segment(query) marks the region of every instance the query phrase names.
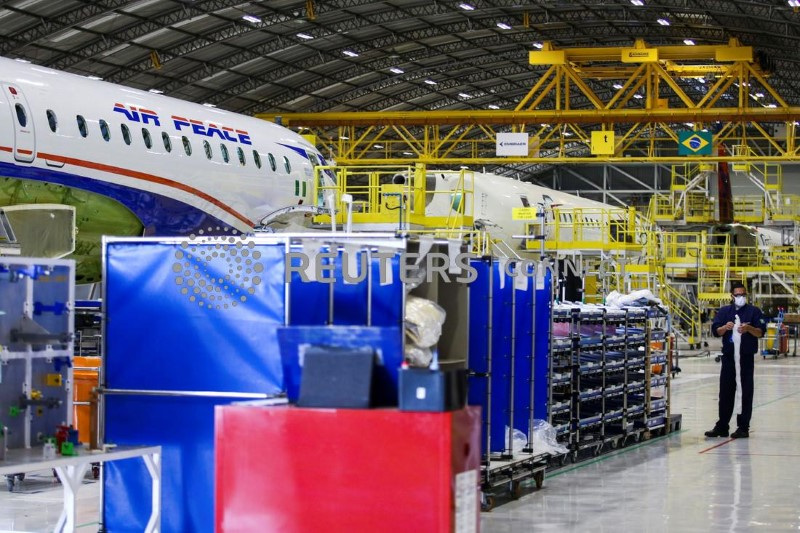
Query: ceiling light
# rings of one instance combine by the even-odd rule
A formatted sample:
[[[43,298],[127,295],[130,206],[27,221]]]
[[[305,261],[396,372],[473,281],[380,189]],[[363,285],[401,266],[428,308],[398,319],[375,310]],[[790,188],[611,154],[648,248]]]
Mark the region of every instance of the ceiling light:
[[[349,140],[349,136],[340,136],[339,138],[342,140]]]
[[[568,131],[565,131],[563,135],[566,137],[570,137],[574,134]]]
[[[389,68],[390,72],[397,74],[402,74],[405,72],[401,69],[396,67]]]
[[[643,6],[644,4],[643,0],[630,0],[632,5],[639,6]]]
[[[498,110],[500,109],[499,106],[493,104],[489,104],[488,107],[489,108],[494,110]]]
[[[543,47],[543,43],[539,42],[534,42],[532,46],[538,49],[542,49]]]
[[[414,155],[413,153],[409,152],[403,152],[403,155],[409,156]]]
[[[351,57],[358,57],[359,55],[359,54],[353,51],[348,50],[344,50],[343,53],[345,55]]]
[[[637,93],[638,94],[634,94],[633,97],[637,99],[642,99],[643,97],[642,95]]]
[[[202,105],[206,107],[213,108],[217,107],[216,106],[215,104],[209,103],[203,103]]]
[[[758,92],[753,95],[756,98],[763,98],[765,96],[764,93],[760,92]]]
[[[377,149],[381,149],[385,147],[384,146],[380,144],[374,144],[373,147]]]
[[[312,35],[305,33],[301,33],[303,32],[296,34],[297,37],[306,40],[310,40],[314,38]]]
[[[694,126],[694,123],[692,122],[686,122],[685,125],[691,128],[695,127]]]
[[[458,96],[465,99],[471,98],[471,95],[464,93],[459,93]]]
[[[163,94],[164,92],[164,91],[157,89],[152,88],[154,89],[149,89],[149,92],[155,94]]]
[[[663,18],[659,18],[657,21],[660,25],[665,26],[669,26],[670,24],[669,20]]]
[[[695,43],[693,40],[689,39],[684,39],[684,44],[691,46],[695,45]]]
[[[258,17],[251,15],[245,15],[241,18],[246,21],[256,24],[261,23],[261,19]]]
[[[549,126],[549,125],[545,123],[541,123],[540,126],[544,128],[550,127]]]
[[[499,22],[498,24],[497,22],[497,27],[504,30],[509,30],[513,28],[509,25],[503,22]]]
[[[476,8],[475,7],[469,4],[465,3],[461,3],[457,6],[460,8],[466,11],[472,11]]]
[[[777,105],[773,103],[771,103],[766,106],[768,108],[777,108]]]
[[[623,85],[618,83],[614,83],[613,86],[613,88],[618,90],[623,88]]]
[[[800,7],[800,0],[788,0],[788,5],[795,8]]]
[[[425,83],[431,85],[435,85],[438,83],[434,81],[429,79],[425,79],[424,82]]]

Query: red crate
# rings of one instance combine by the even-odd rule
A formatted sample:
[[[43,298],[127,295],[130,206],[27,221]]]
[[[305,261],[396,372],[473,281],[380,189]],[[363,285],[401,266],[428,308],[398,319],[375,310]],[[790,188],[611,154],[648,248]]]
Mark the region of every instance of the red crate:
[[[470,532],[479,530],[480,434],[480,408],[472,406],[458,411],[440,413],[402,412],[395,409],[352,410],[346,409],[307,409],[291,407],[218,406],[216,410],[216,434],[215,523],[217,532],[390,532]]]

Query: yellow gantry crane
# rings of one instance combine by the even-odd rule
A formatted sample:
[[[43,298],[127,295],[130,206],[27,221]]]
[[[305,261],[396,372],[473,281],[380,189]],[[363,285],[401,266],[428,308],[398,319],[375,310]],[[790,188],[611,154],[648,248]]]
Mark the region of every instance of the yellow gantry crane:
[[[358,164],[369,158],[370,164],[407,164],[411,161],[437,165],[472,164],[631,162],[795,161],[800,160],[800,152],[796,142],[795,121],[800,120],[800,107],[790,106],[769,82],[768,77],[755,60],[753,49],[733,39],[726,45],[672,46],[651,47],[639,39],[630,47],[581,48],[559,49],[546,42],[541,50],[530,51],[533,85],[514,110],[456,110],[300,113],[267,113],[256,115],[266,120],[280,120],[284,126],[307,128],[340,164]],[[721,156],[716,151],[709,155],[677,155],[682,132],[712,132],[714,143],[742,146],[742,151]],[[497,156],[498,133],[528,132],[528,155]]]

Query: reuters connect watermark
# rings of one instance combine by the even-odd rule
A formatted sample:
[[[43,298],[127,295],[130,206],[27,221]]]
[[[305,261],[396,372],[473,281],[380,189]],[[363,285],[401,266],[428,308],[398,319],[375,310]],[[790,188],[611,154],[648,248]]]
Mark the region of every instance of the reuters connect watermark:
[[[370,252],[370,256],[379,260],[380,284],[390,283],[393,278],[391,274],[392,261],[398,258],[399,276],[402,283],[425,281],[433,282],[436,277],[445,282],[473,283],[478,277],[478,269],[470,262],[477,256],[467,253],[460,253],[454,256],[438,252],[430,252],[422,256],[416,253]],[[360,283],[366,279],[370,268],[368,254],[364,252],[345,252],[320,252],[316,254],[308,254],[304,252],[288,252],[285,257],[285,283],[296,281],[292,274],[297,274],[301,282],[337,283],[337,274],[348,284]],[[535,277],[537,261],[529,259],[520,259],[506,262],[503,268],[506,275],[510,277]],[[341,263],[336,262],[341,256]]]

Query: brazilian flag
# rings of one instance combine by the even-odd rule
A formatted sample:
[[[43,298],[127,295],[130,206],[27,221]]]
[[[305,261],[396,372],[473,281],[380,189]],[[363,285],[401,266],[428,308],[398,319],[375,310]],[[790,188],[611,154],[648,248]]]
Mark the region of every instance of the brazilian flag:
[[[712,132],[696,132],[690,131],[688,132],[679,132],[678,149],[678,155],[712,155]]]

